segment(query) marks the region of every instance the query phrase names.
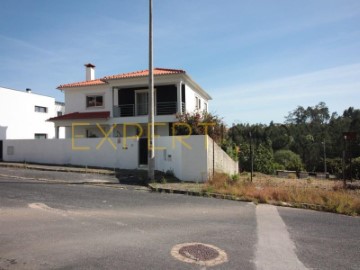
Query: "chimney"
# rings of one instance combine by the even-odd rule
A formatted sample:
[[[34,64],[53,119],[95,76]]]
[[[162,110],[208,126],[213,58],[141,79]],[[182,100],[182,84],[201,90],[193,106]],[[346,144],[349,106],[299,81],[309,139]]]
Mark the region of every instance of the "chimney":
[[[90,63],[86,64],[85,63],[86,71],[86,81],[94,80],[95,78],[95,65],[94,65]]]
[[[32,91],[30,88],[26,88],[26,92],[29,93],[33,92]]]

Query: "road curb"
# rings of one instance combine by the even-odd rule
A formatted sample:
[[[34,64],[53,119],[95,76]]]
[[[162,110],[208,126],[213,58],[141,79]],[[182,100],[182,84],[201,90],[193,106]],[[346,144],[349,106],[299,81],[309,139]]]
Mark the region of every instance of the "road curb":
[[[62,180],[39,178],[28,177],[16,176],[0,174],[0,177],[5,177],[14,179],[27,180],[35,181],[40,182],[51,184],[57,184],[78,185],[88,185],[105,187],[118,189],[129,190],[149,191],[151,190],[147,187],[137,186],[129,186],[111,182],[95,181],[91,181],[71,182]]]
[[[0,161],[0,167],[11,168],[31,169],[32,170],[46,171],[63,172],[81,173],[90,174],[114,175],[116,175],[116,172],[110,170],[102,169],[82,168],[54,166],[41,165],[37,165],[22,163],[1,163]]]
[[[179,194],[192,196],[205,197],[209,197],[213,198],[231,200],[235,201],[254,202],[250,198],[233,196],[234,195],[229,195],[217,193],[204,192],[192,191],[183,190],[179,190],[168,188],[163,188],[155,187],[151,184],[147,184],[152,192],[164,193]]]
[[[54,179],[39,178],[29,177],[17,176],[1,174],[0,173],[0,177],[5,177],[14,179],[29,180],[44,182],[51,183],[73,184],[116,184],[111,182],[95,181],[85,181],[77,182],[60,180]]]

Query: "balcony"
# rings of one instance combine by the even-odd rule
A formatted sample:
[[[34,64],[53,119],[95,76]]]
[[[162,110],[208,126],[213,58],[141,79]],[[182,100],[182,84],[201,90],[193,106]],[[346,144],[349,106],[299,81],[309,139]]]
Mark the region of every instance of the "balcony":
[[[134,104],[125,104],[117,106],[114,106],[113,111],[113,117],[126,117],[139,116],[148,115],[148,106],[147,102],[146,104],[141,103],[136,105]],[[178,111],[177,106],[177,102],[157,102],[155,108],[155,115],[172,115],[177,113]],[[185,110],[185,104],[183,101],[181,104],[183,113]]]

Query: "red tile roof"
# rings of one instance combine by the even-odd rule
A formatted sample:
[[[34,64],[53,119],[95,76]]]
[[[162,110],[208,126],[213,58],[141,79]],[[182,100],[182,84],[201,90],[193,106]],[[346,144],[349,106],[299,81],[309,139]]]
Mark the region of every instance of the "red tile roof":
[[[100,79],[93,80],[89,81],[78,82],[66,84],[61,85],[57,87],[58,89],[67,88],[86,86],[101,85],[107,84],[106,80],[119,79],[133,78],[140,77],[144,77],[149,76],[149,70],[140,70],[142,71],[138,71],[127,73],[118,74],[116,75],[106,76]],[[177,74],[183,74],[187,73],[184,70],[176,69],[154,68],[154,76],[168,75]]]
[[[104,80],[113,79],[132,78],[137,77],[142,77],[149,76],[149,70],[140,70],[142,71],[138,71],[127,73],[119,74],[110,76],[106,76],[103,78]],[[175,74],[186,73],[184,70],[174,69],[154,68],[154,70],[153,72],[155,76],[158,75],[168,75]]]
[[[107,83],[105,82],[100,79],[96,79],[96,80],[87,81],[71,83],[68,84],[64,84],[57,87],[59,89],[73,87],[89,86],[94,85],[103,85]]]
[[[46,121],[56,121],[69,120],[88,119],[106,119],[110,118],[110,112],[108,111],[104,111],[100,112],[91,112],[81,113],[77,112],[71,113],[56,117],[51,118]]]

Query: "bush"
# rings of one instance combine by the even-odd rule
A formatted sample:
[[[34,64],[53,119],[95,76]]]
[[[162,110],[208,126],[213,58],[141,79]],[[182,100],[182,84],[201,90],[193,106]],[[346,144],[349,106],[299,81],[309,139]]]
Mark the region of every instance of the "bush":
[[[290,150],[280,150],[276,152],[275,151],[274,158],[275,162],[283,166],[286,170],[299,171],[303,170],[303,165],[300,156]]]
[[[329,157],[326,161],[327,165],[327,171],[331,174],[335,175],[340,178],[342,177],[342,160],[341,158],[337,158],[329,159]]]
[[[275,162],[274,165],[274,169],[275,171],[280,170],[285,170],[285,166],[281,164]]]
[[[240,175],[238,174],[234,174],[230,176],[230,178],[233,182],[237,182],[240,178]]]

